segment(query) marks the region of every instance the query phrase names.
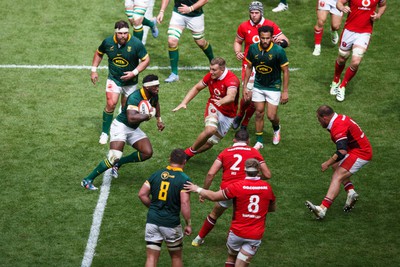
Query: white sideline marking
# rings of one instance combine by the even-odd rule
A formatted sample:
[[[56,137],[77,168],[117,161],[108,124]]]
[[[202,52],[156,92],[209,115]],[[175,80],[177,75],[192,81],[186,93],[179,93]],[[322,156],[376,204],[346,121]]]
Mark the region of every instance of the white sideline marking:
[[[13,69],[13,68],[30,69],[71,69],[78,70],[85,69],[90,70],[91,66],[68,65],[21,65],[11,64],[9,65],[0,65],[0,68]],[[188,71],[197,70],[209,70],[209,66],[183,66],[185,67],[180,67],[177,69],[182,70],[190,70]],[[150,66],[145,69],[149,70],[170,70],[170,67],[154,66]],[[234,71],[241,71],[241,68],[227,68]],[[300,70],[300,68],[289,68],[290,71],[295,71]],[[98,69],[108,69],[108,67],[106,66],[99,66]]]
[[[95,250],[100,232],[101,225],[103,216],[110,190],[111,182],[112,179],[111,174],[111,168],[104,173],[103,178],[103,182],[100,189],[100,194],[93,216],[93,220],[90,231],[89,237],[81,265],[81,267],[90,267],[92,263],[95,254]]]

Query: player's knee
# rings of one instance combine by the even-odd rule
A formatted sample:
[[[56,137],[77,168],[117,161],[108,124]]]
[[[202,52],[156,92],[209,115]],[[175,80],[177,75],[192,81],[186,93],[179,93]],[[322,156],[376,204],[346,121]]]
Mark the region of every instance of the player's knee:
[[[157,251],[161,251],[161,243],[149,242],[148,241],[146,247],[149,249]]]
[[[350,50],[348,51],[343,50],[339,48],[339,56],[343,58],[344,60],[344,61],[350,56],[351,52]],[[339,59],[340,61],[340,58]]]
[[[107,156],[108,161],[113,165],[115,163],[122,157],[123,152],[118,150],[112,149],[110,149]]]
[[[363,48],[359,47],[355,47],[352,51],[352,55],[357,57],[362,58],[364,54],[367,51]]]
[[[241,252],[239,252],[237,256],[237,260],[238,259],[245,262],[246,263],[250,263],[251,257],[250,255],[246,255]]]
[[[142,151],[138,154],[140,154],[140,160],[143,161],[150,159],[153,155],[153,151],[152,149],[149,149]]]
[[[182,239],[179,240],[175,242],[169,243],[166,244],[168,251],[172,251],[170,252],[182,250],[183,245],[182,243]]]
[[[167,32],[168,36],[168,41],[169,47],[176,47],[178,43],[182,33],[182,30],[178,28],[173,27],[169,27]]]
[[[277,117],[277,115],[275,114],[268,114],[267,117],[269,121],[275,121]]]
[[[206,130],[209,131],[213,132],[212,133],[213,135],[216,131],[216,129],[212,129],[218,127],[218,117],[214,116],[208,116],[207,118],[206,116],[205,122]],[[207,129],[207,128],[211,127],[212,127],[211,129]]]
[[[207,142],[213,145],[214,145],[218,144],[221,139],[218,137],[214,135],[210,137]]]
[[[206,41],[204,38],[204,32],[202,32],[196,33],[192,32],[192,36],[193,38],[200,47],[200,44],[204,45]]]

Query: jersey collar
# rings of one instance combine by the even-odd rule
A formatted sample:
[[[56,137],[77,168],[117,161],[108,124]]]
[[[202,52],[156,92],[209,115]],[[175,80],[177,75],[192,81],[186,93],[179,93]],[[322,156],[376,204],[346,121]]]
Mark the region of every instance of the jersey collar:
[[[116,38],[116,34],[114,34],[113,39],[114,43],[117,44],[118,44],[118,42]],[[131,34],[128,34],[128,39],[127,41],[128,43],[131,38]]]
[[[272,48],[274,44],[271,40],[271,42],[269,46],[266,50],[263,50],[262,46],[261,48],[261,43],[258,43],[258,47],[259,51],[264,51],[269,52]]]
[[[147,96],[145,92],[145,89],[143,87],[140,89],[140,93],[144,100],[148,100]]]
[[[333,124],[333,123],[338,116],[338,115],[336,112],[331,119],[327,127],[327,131],[328,129],[330,131]]]
[[[251,25],[252,26],[255,27],[253,26],[258,26],[258,25],[262,26],[264,23],[265,19],[263,16],[258,24],[255,24],[251,19],[249,20]]]
[[[173,167],[169,165],[168,167],[167,165],[167,168],[168,170],[177,171],[183,172],[183,169],[178,167]]]
[[[240,146],[246,146],[248,145],[244,142],[236,142],[238,143],[234,143],[233,146],[233,147]]]
[[[254,177],[250,177],[246,176],[245,179],[246,180],[252,180],[256,181],[262,179],[258,176]]]
[[[228,72],[228,70],[226,67],[223,73],[220,77],[217,78],[217,80],[223,80],[226,76]]]

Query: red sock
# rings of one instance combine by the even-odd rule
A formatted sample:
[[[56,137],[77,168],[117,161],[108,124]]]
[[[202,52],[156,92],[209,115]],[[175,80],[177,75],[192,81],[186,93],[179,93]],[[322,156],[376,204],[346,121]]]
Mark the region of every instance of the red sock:
[[[205,238],[206,236],[213,228],[215,226],[216,220],[215,220],[208,215],[206,219],[205,219],[202,227],[198,234],[200,237],[201,238]]]
[[[347,192],[351,189],[355,190],[354,189],[354,187],[351,181],[347,182],[344,186],[345,191]]]
[[[332,206],[333,200],[327,197],[325,197],[321,204],[327,208],[330,208],[331,204]]]
[[[255,107],[253,102],[250,102],[250,103],[246,111],[246,113],[245,117],[242,122],[241,124],[242,126],[246,126],[247,127],[249,122],[255,111]]]
[[[243,118],[249,106],[252,102],[250,101],[247,102],[242,98],[240,102],[240,109],[238,115],[239,116]]]
[[[235,263],[233,262],[225,262],[225,267],[234,267],[235,265]]]
[[[184,150],[186,151],[184,151],[186,155],[190,156],[188,157],[193,157],[196,153],[197,152],[191,149],[193,148],[190,147],[186,149]]]
[[[338,83],[340,79],[340,77],[344,69],[345,65],[346,64],[341,65],[340,66],[336,60],[335,62],[335,70],[333,82]]]
[[[340,86],[341,87],[346,87],[347,83],[354,77],[357,72],[357,70],[352,69],[354,68],[348,67],[345,73],[344,79],[343,80]]]
[[[314,28],[314,33],[315,45],[320,45],[321,43],[324,29],[323,28],[319,29],[318,30],[315,26]]]

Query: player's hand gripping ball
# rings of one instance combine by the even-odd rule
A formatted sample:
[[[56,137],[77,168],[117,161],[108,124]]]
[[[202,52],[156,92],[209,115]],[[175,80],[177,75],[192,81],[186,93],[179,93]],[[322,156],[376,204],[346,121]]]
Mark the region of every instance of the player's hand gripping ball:
[[[140,114],[151,115],[149,116],[154,117],[156,113],[156,109],[153,107],[151,105],[148,100],[141,100],[138,106],[139,112]]]

